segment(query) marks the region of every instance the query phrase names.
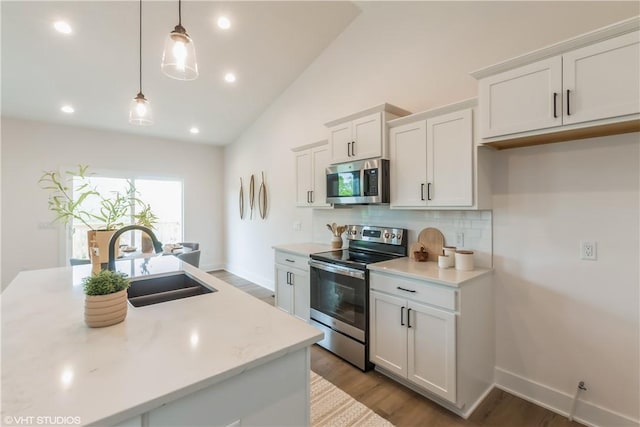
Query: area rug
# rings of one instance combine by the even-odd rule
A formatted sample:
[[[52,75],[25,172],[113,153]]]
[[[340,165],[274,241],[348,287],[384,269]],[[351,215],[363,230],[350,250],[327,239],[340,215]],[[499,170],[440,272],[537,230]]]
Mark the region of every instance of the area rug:
[[[393,427],[393,425],[383,418],[378,415],[367,407],[311,370],[311,427],[341,427],[351,426],[374,427]]]

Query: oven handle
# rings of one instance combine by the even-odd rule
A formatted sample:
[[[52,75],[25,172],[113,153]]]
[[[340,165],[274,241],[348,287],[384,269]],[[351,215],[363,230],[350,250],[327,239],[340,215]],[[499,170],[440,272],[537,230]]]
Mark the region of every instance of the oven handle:
[[[362,271],[350,268],[328,263],[318,261],[314,260],[310,260],[309,265],[318,269],[342,275],[356,278],[364,280],[365,278],[365,273]]]

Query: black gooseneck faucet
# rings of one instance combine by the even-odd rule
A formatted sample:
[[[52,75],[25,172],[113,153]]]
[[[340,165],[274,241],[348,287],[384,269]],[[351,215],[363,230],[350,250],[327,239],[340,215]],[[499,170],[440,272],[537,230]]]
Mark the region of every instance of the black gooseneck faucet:
[[[152,240],[156,253],[159,253],[163,251],[162,244],[157,238],[153,232],[147,227],[139,225],[131,225],[120,228],[116,231],[111,238],[109,242],[108,251],[108,270],[115,271],[115,244],[119,236],[128,231],[135,230],[139,230],[146,233]]]

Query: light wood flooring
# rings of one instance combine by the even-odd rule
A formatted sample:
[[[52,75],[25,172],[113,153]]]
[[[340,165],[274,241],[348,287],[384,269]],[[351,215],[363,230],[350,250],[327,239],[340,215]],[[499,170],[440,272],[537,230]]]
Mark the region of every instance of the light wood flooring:
[[[495,388],[467,421],[434,403],[428,399],[374,371],[364,373],[321,347],[314,345],[311,351],[311,369],[398,427],[424,426],[429,427],[478,427],[482,426],[527,427],[581,427],[580,423],[572,422],[562,416]],[[271,305],[275,305],[275,299],[272,291],[225,271],[221,270],[209,273],[216,277],[239,288]]]

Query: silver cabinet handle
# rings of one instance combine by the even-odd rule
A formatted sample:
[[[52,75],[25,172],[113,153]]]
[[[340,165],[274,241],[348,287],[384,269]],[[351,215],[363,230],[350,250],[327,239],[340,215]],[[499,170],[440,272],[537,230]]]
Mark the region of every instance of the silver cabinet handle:
[[[404,312],[405,308],[403,305],[401,308],[401,326],[402,326],[406,325],[404,323]]]
[[[567,114],[568,116],[571,115],[570,110],[570,91],[568,88],[566,92],[567,102]]]
[[[421,189],[420,191],[421,195],[421,199],[422,201],[426,200],[424,198],[424,188],[425,184],[423,182],[421,185]]]
[[[413,293],[417,293],[416,292],[415,290],[408,289],[398,286],[397,285],[397,289],[400,290],[407,292]]]
[[[285,259],[286,262],[295,263],[295,260],[287,259]]]
[[[356,142],[354,141],[352,141],[351,146],[351,155],[354,156],[355,156],[355,146]]]
[[[410,313],[412,309],[410,307],[407,312],[407,326],[408,328],[412,328],[411,324],[410,323]]]
[[[348,157],[351,157],[350,151],[351,149],[351,143],[350,141],[347,145],[347,151]]]

